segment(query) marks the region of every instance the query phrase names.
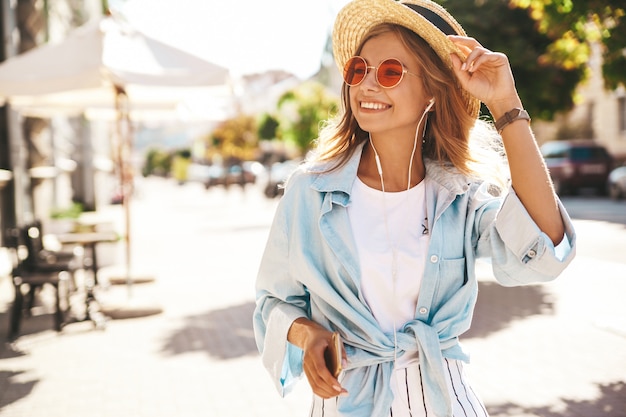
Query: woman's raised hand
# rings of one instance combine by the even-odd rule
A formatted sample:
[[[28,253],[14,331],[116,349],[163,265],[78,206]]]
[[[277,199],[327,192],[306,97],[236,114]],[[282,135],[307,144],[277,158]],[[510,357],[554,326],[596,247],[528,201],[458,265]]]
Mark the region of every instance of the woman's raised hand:
[[[490,109],[502,106],[508,112],[511,101],[519,101],[513,76],[507,56],[502,53],[490,51],[473,38],[457,36],[447,36],[467,57],[464,63],[456,54],[451,54],[454,71],[462,87],[475,97],[486,104]]]

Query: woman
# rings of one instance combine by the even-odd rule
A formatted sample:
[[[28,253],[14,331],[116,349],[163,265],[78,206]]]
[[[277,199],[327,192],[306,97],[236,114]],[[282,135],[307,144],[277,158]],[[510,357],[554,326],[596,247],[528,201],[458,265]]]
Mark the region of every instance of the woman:
[[[322,131],[315,156],[290,177],[276,213],[257,278],[257,307],[254,315],[255,337],[264,362],[280,393],[285,395],[304,372],[314,394],[310,416],[483,416],[488,414],[466,379],[463,368],[468,359],[457,338],[469,328],[477,294],[475,260],[481,256],[490,259],[496,279],[506,286],[554,280],[573,258],[575,237],[571,222],[555,194],[518,95],[506,56],[488,50],[471,38],[443,8],[427,0],[353,0],[339,12],[333,32],[334,56],[344,75],[343,112]],[[343,342],[343,373],[336,379],[327,368],[323,357],[334,331],[339,333]],[[495,127],[478,119],[479,101],[487,105],[496,121]]]

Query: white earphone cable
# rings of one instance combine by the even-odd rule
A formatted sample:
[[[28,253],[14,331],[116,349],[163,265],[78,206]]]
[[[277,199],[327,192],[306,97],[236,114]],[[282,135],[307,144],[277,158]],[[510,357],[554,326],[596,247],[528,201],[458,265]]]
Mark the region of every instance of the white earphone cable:
[[[394,300],[397,296],[397,241],[392,240],[391,237],[387,215],[387,208],[385,196],[386,191],[385,188],[383,171],[380,157],[374,145],[370,134],[369,141],[374,154],[378,173],[380,178],[383,201],[383,214],[386,234],[392,253],[392,285]],[[422,115],[417,125],[414,138],[414,142],[410,158],[409,164],[406,194],[408,209],[409,203],[409,191],[411,187],[412,166],[417,146],[417,141],[419,132],[419,128],[426,115],[435,102],[432,98]],[[394,351],[394,369],[397,362],[397,353],[398,349],[397,336],[397,330],[396,315],[392,314],[393,319]],[[410,409],[408,414],[412,415]],[[395,389],[400,389],[397,385]],[[393,379],[397,382],[394,375]]]

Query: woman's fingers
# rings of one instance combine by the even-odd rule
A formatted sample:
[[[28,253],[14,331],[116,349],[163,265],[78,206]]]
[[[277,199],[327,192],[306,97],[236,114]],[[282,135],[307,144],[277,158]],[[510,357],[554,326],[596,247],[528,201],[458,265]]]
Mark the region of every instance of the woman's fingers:
[[[474,38],[454,35],[448,35],[447,37],[454,43],[458,45],[459,47],[463,46],[470,49],[470,50],[482,45]]]
[[[331,339],[325,340],[321,337],[317,342],[305,349],[303,360],[303,368],[313,392],[320,397],[325,399],[334,397],[343,394],[347,394],[346,390],[342,388],[340,383],[331,373],[327,367],[324,357],[324,353]]]
[[[332,398],[346,392],[346,390],[342,388],[340,384],[325,367],[319,368],[315,367],[306,372],[311,388],[314,393],[322,398]]]
[[[491,51],[481,46],[477,46],[468,54],[464,63],[461,69],[466,70],[473,73],[477,71],[483,64],[487,63],[494,64],[498,66],[506,62],[506,57],[504,54]]]
[[[485,59],[481,57],[492,54],[493,52],[485,48],[477,41],[473,38],[449,35],[448,37],[464,54],[466,58],[461,68],[462,70],[466,70],[471,72],[475,72]]]
[[[484,47],[477,41],[473,38],[449,35],[448,38],[464,53],[466,58],[462,65],[461,69],[470,72],[476,72],[480,67],[486,63],[489,63],[498,66],[509,63],[507,57],[503,54],[498,52],[494,52]]]
[[[472,38],[456,36],[449,36],[450,40],[463,52],[468,52],[464,62],[452,53],[451,58],[455,72],[464,89],[489,106],[489,104],[517,94],[508,59],[505,55],[499,52],[494,52],[482,46],[479,42]]]

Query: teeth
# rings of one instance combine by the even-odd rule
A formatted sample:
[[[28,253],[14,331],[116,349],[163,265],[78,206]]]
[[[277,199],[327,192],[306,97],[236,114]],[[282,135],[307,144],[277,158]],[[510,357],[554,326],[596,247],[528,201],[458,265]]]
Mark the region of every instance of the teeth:
[[[367,102],[361,102],[361,107],[364,108],[368,109],[379,110],[384,109],[388,107],[387,105],[381,103]]]

